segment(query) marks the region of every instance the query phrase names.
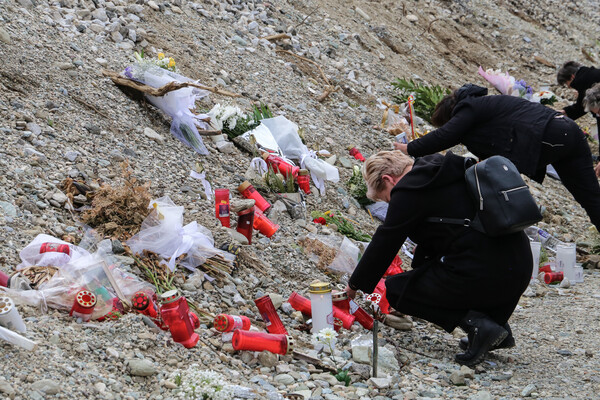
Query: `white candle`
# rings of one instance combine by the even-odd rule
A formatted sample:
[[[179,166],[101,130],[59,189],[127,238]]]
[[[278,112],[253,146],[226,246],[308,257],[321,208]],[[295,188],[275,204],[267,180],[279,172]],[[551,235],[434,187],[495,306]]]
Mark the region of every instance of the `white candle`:
[[[316,282],[311,284],[309,290],[311,303],[312,321],[312,333],[319,333],[322,329],[327,328],[333,329],[333,324],[334,320],[333,315],[332,294],[330,284],[323,282]]]

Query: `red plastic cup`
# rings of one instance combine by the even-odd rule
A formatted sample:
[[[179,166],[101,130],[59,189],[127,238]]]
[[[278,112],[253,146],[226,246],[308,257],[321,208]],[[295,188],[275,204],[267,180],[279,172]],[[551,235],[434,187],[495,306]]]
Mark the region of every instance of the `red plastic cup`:
[[[241,330],[234,330],[232,341],[232,345],[235,350],[262,351],[268,351],[272,353],[284,355],[292,352],[294,343],[293,338],[285,334],[273,334],[261,332],[256,332]]]
[[[287,335],[288,333],[281,321],[274,307],[270,297],[266,295],[255,300],[256,305],[266,326],[268,332],[274,334],[280,334]]]
[[[238,186],[238,190],[244,198],[250,199],[254,199],[256,207],[263,212],[270,208],[271,206],[255,189],[250,182],[245,181]]]
[[[564,277],[563,272],[552,272],[550,273],[545,273],[544,277],[544,281],[546,284],[557,283],[555,282],[560,282],[562,281]]]
[[[168,327],[174,341],[181,344],[187,348],[191,348],[195,346],[199,340],[199,335],[194,332],[195,326],[199,326],[199,319],[195,314],[190,312],[186,299],[178,294],[177,290],[171,290],[161,295],[162,304],[160,309],[160,313],[164,322]]]
[[[269,238],[273,236],[277,231],[280,227],[279,225],[275,224],[269,219],[255,206],[255,211],[253,227],[261,233]]]
[[[300,169],[299,167],[290,165],[290,164],[281,158],[275,155],[264,152],[263,151],[262,156],[266,163],[273,168],[274,172],[278,172],[283,175],[286,180],[291,177],[294,178],[298,176]]]
[[[299,188],[307,194],[311,194],[310,185],[310,180],[309,171],[305,169],[300,169],[298,174],[297,181]]]
[[[245,316],[240,316],[225,314],[220,314],[215,317],[214,324],[215,329],[220,332],[230,332],[238,329],[245,330],[249,330],[251,326],[251,322],[249,318]]]
[[[364,162],[365,160],[364,156],[361,153],[356,147],[351,147],[349,150],[349,154],[358,160]]]
[[[226,227],[230,227],[230,217],[229,194],[229,189],[215,189],[215,204],[216,218],[220,220],[222,226]]]
[[[71,251],[70,246],[66,244],[64,244],[45,242],[47,243],[43,243],[40,247],[40,254],[48,252],[58,252],[70,255]]]
[[[72,308],[69,315],[74,317],[81,318],[85,322],[89,321],[94,310],[97,300],[95,294],[90,291],[84,289],[77,292]]]
[[[255,218],[255,207],[251,207],[251,208],[238,212],[238,216],[237,231],[242,234],[247,238],[249,244],[251,244],[253,231],[253,227]]]

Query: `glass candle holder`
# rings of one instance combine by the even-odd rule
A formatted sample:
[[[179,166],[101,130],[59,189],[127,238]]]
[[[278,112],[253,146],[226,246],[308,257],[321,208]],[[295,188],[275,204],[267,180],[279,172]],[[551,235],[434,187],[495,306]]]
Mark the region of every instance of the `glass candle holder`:
[[[531,280],[532,280],[536,279],[538,274],[539,274],[539,263],[541,248],[541,242],[530,242],[531,251],[532,251],[533,262]]]
[[[317,333],[326,328],[334,329],[334,321],[331,286],[325,282],[315,282],[310,285],[309,289],[311,306],[312,324],[312,332]]]

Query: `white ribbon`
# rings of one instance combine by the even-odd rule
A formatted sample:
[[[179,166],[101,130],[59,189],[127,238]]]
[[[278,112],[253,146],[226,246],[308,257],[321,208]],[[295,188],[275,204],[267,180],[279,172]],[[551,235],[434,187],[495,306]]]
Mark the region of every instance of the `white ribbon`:
[[[321,196],[325,196],[325,180],[322,178],[316,175],[313,171],[306,167],[305,159],[307,158],[317,159],[317,155],[315,151],[309,149],[308,153],[304,153],[300,161],[300,165],[301,169],[308,169],[310,173],[313,182],[315,186],[319,189]]]
[[[209,182],[205,179],[206,177],[206,172],[204,171],[200,173],[197,172],[193,170],[190,172],[190,176],[196,179],[197,179],[201,180],[202,186],[203,184],[204,191],[209,201],[212,201],[212,188]]]
[[[252,168],[261,175],[267,174],[268,168],[267,164],[264,159],[257,157],[252,159],[250,163],[250,167]]]

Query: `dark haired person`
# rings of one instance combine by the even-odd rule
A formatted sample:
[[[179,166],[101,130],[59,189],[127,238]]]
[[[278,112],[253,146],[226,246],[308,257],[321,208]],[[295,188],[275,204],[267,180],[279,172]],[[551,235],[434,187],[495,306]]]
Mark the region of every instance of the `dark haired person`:
[[[593,85],[600,82],[600,69],[592,67],[586,67],[574,61],[568,61],[558,70],[557,77],[557,83],[568,87],[577,90],[578,96],[575,103],[563,109],[564,113],[571,119],[575,120],[583,116],[587,112],[584,107],[583,102],[586,94],[586,90],[590,89]],[[597,125],[600,129],[600,118],[597,114],[593,114],[597,121]]]
[[[445,216],[452,218],[474,218],[475,208],[464,178],[465,159],[450,152],[444,156],[437,154],[422,157],[414,161],[399,151],[383,151],[368,158],[363,166],[363,176],[368,187],[367,195],[370,199],[388,202],[389,206],[385,221],[377,230],[348,282],[346,291],[353,299],[358,289],[371,294],[408,235],[417,245],[410,271],[386,279],[386,296],[390,304],[400,312],[427,320],[451,333],[459,325],[468,335],[468,340],[461,340],[461,346],[465,351],[456,355],[456,361],[471,366],[482,361],[489,350],[513,347],[515,343],[508,321],[531,278],[533,260],[528,240],[523,231],[493,238],[471,228],[459,225],[428,222],[428,217]]]
[[[517,97],[502,95],[487,96],[487,89],[469,83],[445,97],[437,104],[432,117],[432,123],[439,128],[407,144],[394,143],[395,148],[411,156],[418,157],[438,152],[462,143],[474,154],[482,160],[496,154],[511,160],[520,171],[541,184],[545,176],[546,166],[552,164],[566,188],[586,211],[593,223],[600,232],[600,187],[594,171],[591,153],[584,134],[575,122],[549,107]]]

